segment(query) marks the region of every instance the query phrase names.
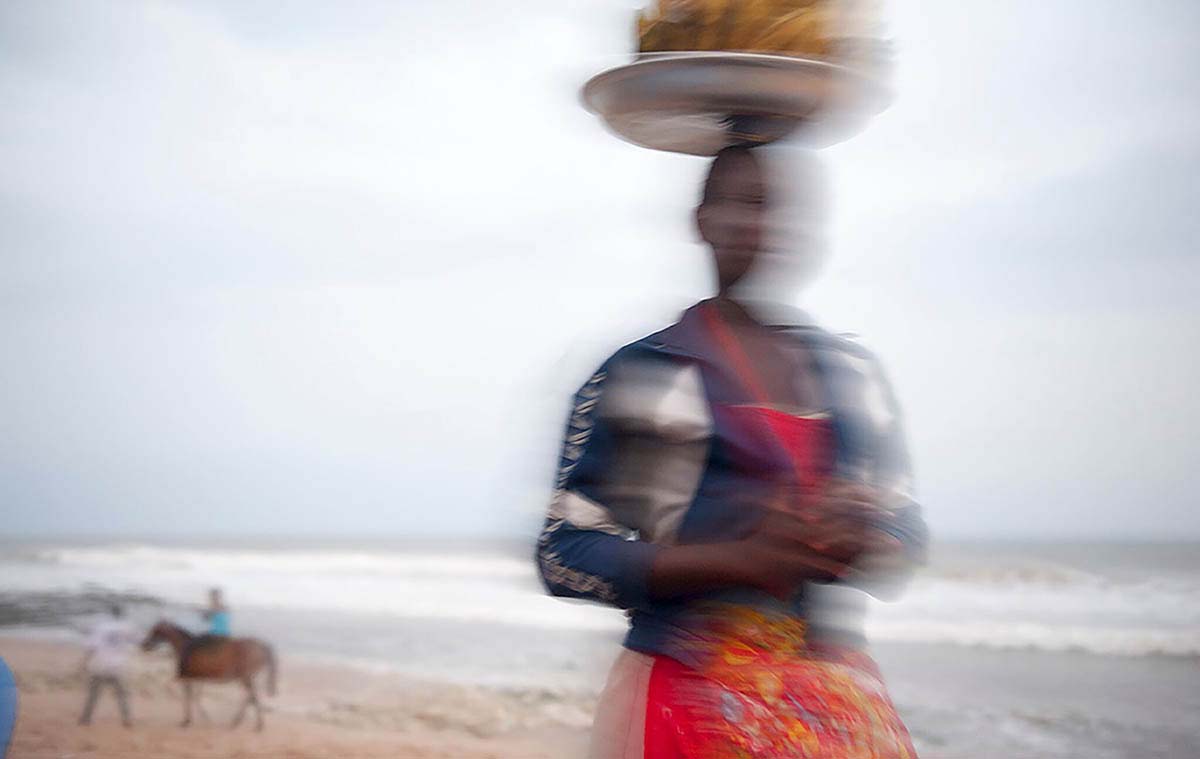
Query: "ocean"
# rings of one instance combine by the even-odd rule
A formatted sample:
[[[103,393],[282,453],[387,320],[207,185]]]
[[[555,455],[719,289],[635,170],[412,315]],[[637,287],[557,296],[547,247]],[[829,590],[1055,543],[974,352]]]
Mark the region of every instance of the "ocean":
[[[866,628],[893,695],[924,756],[982,759],[993,757],[1200,757],[1200,544],[1006,543],[940,543],[901,601],[872,604]],[[134,621],[147,625],[162,616],[197,630],[203,626],[199,611],[209,587],[221,586],[234,613],[235,632],[273,641],[283,656],[335,661],[430,680],[549,693],[576,704],[594,696],[619,645],[626,621],[619,611],[545,597],[534,571],[531,545],[499,542],[443,545],[383,541],[293,542],[92,541],[0,543],[0,634],[78,639],[104,598],[122,597]]]

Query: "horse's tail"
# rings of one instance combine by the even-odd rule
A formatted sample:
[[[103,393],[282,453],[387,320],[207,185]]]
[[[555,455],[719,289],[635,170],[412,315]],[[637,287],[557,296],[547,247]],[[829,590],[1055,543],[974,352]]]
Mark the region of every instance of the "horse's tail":
[[[267,689],[267,694],[272,697],[276,696],[277,673],[277,662],[274,650],[269,644],[262,643],[266,657],[266,663],[268,672]]]

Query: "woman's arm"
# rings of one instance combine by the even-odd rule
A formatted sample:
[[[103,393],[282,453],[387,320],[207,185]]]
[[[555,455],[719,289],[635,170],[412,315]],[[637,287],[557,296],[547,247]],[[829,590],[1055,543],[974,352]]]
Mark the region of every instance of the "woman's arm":
[[[819,533],[814,527],[788,514],[773,512],[766,515],[754,533],[741,540],[709,544],[678,546],[661,549],[653,561],[648,582],[648,592],[652,598],[670,599],[730,587],[755,587],[786,600],[803,581],[837,577],[848,570],[847,564],[813,548],[811,542]]]
[[[602,496],[613,477],[613,454],[619,435],[602,408],[614,390],[609,375],[610,360],[585,383],[575,396],[561,452],[557,486],[537,543],[536,560],[543,583],[552,595],[592,600],[622,608],[638,606],[647,599],[650,568],[660,548],[636,538],[634,528],[617,517]]]

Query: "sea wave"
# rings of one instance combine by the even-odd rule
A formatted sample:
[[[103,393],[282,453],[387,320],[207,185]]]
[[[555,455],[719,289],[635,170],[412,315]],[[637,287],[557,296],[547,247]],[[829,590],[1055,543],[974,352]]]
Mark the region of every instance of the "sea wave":
[[[934,565],[917,577],[899,603],[875,605],[867,627],[871,639],[944,643],[1006,649],[1019,648],[1052,651],[1079,651],[1107,655],[1200,655],[1200,577],[1193,573],[1146,570],[1108,574],[1045,561],[1005,557],[963,565]]]
[[[202,603],[208,587],[224,587],[229,602],[235,606],[333,613],[352,613],[589,630],[619,629],[623,618],[612,610],[584,604],[568,604],[546,596],[539,585],[532,559],[497,553],[436,553],[415,551],[188,548],[125,544],[121,545],[50,547],[0,554],[0,590],[25,593],[77,593],[100,587],[116,591],[145,593],[169,603],[190,606]]]
[[[276,573],[372,573],[421,577],[439,576],[476,577],[523,577],[529,574],[529,559],[506,555],[452,554],[359,550],[311,550],[293,549],[277,550],[186,548],[131,544],[120,545],[26,549],[19,554],[19,558],[31,562],[79,568],[157,570],[218,572],[223,571],[262,571]]]
[[[625,623],[621,614],[611,609],[548,598],[540,587],[531,556],[499,551],[423,551],[417,550],[217,547],[205,548],[126,543],[91,546],[42,546],[0,551],[0,591],[76,593],[97,586],[125,592],[144,593],[172,604],[196,605],[210,585],[223,586],[234,606],[338,614],[365,614],[575,630],[618,631]],[[1200,573],[1146,569],[1136,572],[1091,571],[1044,559],[974,556],[970,562],[936,562],[917,576],[900,602],[874,605],[867,622],[872,639],[1057,651],[1078,650],[1107,655],[1200,655]]]
[[[1003,623],[963,620],[936,620],[930,621],[900,620],[896,621],[874,621],[868,624],[868,636],[875,641],[938,643],[993,649],[1011,649],[1062,652],[1076,651],[1102,655],[1129,656],[1165,655],[1172,656],[1200,656],[1200,632],[1193,630],[1165,630],[1148,627],[1104,628],[1088,625],[1049,624],[1024,621]]]

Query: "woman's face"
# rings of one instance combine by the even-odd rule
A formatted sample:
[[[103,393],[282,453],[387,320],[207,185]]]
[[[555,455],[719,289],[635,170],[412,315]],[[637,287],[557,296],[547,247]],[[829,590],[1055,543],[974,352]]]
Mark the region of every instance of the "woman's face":
[[[713,165],[706,187],[704,198],[697,212],[697,221],[701,237],[711,246],[718,278],[719,290],[723,293],[749,270],[763,249],[766,235],[767,207],[768,196],[765,175],[757,159],[749,151],[737,151],[721,155]]]
[[[753,152],[742,150],[721,154],[712,167],[697,219],[701,236],[711,246],[721,294],[741,300],[790,303],[802,287],[822,268],[827,252],[825,233],[828,204],[826,185],[820,166],[810,154],[758,148]]]

